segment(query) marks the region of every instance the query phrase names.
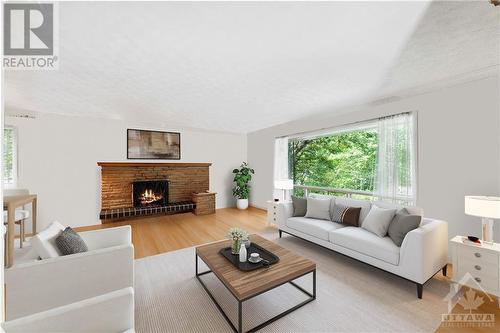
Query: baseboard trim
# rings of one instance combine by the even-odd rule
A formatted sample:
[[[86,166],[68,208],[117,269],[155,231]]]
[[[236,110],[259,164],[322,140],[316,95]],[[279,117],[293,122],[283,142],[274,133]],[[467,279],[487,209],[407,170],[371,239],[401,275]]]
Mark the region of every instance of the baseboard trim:
[[[253,203],[249,203],[249,206],[255,208],[262,210],[267,211],[267,206],[263,206],[257,205]]]
[[[249,205],[249,207],[255,209],[260,210],[266,212],[267,212],[267,209],[257,206],[253,205]]]

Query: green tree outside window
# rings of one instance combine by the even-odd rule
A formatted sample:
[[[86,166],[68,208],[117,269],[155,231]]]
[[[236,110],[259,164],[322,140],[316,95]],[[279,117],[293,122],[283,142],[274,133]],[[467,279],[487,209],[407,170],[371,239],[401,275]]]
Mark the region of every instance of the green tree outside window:
[[[294,180],[294,184],[327,187],[373,192],[376,167],[378,136],[376,129],[369,129],[342,133],[310,139],[290,139],[289,144],[289,162],[290,178]],[[296,195],[303,195],[302,191],[295,189]]]

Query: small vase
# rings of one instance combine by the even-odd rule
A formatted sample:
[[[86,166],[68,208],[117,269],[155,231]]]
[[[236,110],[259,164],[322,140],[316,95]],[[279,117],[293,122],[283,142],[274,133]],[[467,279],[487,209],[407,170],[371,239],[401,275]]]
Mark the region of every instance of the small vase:
[[[241,240],[239,239],[237,240],[233,240],[233,242],[231,248],[231,253],[235,255],[239,255],[239,253],[241,245]]]

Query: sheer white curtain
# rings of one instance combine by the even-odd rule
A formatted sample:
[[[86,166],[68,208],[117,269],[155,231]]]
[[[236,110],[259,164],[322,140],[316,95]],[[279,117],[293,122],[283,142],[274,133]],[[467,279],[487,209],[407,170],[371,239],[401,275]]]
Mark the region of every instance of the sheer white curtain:
[[[276,138],[275,141],[274,164],[274,181],[280,180],[289,179],[288,154],[288,138],[286,137],[284,138]],[[273,186],[273,192],[274,190],[273,196],[278,198],[282,197],[282,190],[278,190],[274,189],[274,184]]]
[[[379,139],[377,157],[377,171],[375,177],[374,192],[379,195],[381,200],[403,203],[407,203],[414,204],[416,200],[416,176],[415,171],[416,159],[416,148],[414,140],[415,113],[404,113],[397,115],[381,118],[378,123],[378,131]]]

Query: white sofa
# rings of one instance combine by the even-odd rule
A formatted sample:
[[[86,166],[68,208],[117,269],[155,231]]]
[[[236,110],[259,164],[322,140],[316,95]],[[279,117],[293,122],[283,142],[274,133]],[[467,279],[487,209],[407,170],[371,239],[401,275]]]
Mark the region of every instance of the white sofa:
[[[131,227],[127,226],[83,232],[79,233],[88,247],[88,252],[80,253],[41,260],[37,260],[36,257],[24,258],[23,262],[14,262],[13,266],[5,270],[6,298],[6,319],[11,320],[76,302],[128,287],[133,287],[134,281],[134,250],[131,240]]]
[[[81,332],[101,332],[116,333],[125,332],[129,333],[134,332],[134,294],[133,289],[129,287],[91,298],[34,314],[3,323],[2,327],[6,333],[25,332],[53,333],[58,332],[72,333]]]
[[[283,232],[314,243],[358,260],[416,283],[417,287],[417,296],[422,299],[423,284],[431,278],[440,270],[446,275],[446,267],[448,259],[448,237],[447,222],[422,217],[421,225],[407,234],[400,248],[388,237],[380,237],[360,227],[347,226],[330,221],[299,217],[293,217],[293,204],[289,203],[279,203],[276,221],[279,228],[279,234],[281,238]],[[361,226],[373,203],[382,208],[394,208],[399,209],[403,207],[383,202],[374,202],[344,198],[331,197],[332,201],[336,201],[344,205],[354,207],[361,207],[360,221]],[[404,208],[411,214],[423,216],[422,210],[414,206]]]

